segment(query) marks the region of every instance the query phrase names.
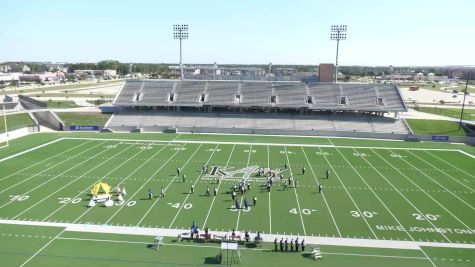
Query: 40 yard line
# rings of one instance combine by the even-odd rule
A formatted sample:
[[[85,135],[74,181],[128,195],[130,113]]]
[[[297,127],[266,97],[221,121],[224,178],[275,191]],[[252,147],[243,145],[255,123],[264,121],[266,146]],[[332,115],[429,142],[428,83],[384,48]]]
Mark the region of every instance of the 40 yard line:
[[[301,209],[297,192],[295,186],[293,186],[293,189],[295,194],[297,205],[298,208],[301,221],[304,234],[306,237],[306,231],[302,214],[302,210]],[[284,146],[286,158],[287,158],[287,162],[289,166],[290,177],[291,175],[292,177],[292,171],[290,161],[288,155],[287,149],[286,146]],[[295,184],[295,181],[294,182]]]

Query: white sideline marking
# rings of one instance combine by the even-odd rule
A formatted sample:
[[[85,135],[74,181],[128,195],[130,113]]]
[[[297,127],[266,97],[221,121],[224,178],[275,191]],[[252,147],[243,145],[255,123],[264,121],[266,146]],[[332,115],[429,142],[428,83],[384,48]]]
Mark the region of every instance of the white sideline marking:
[[[19,266],[22,267],[29,262],[37,255],[42,251],[48,246],[57,238],[64,232],[66,231],[66,228],[65,228],[60,232],[53,238],[42,247],[34,254],[29,258],[22,264]]]
[[[158,202],[158,201],[162,199],[161,195],[159,195],[159,196],[153,203],[147,211],[142,217],[136,225],[137,226],[141,225],[140,224],[146,217],[153,208]],[[197,152],[202,146],[202,143],[193,153],[188,159],[181,167],[180,169],[183,170],[185,169],[189,162],[194,156]],[[166,187],[164,188],[164,192],[168,191],[167,190],[173,183],[178,176],[178,174],[176,174],[170,181]]]
[[[43,160],[37,162],[27,167],[9,175],[4,177],[0,179],[0,181],[2,181],[21,172],[22,172],[31,168],[46,161],[54,158],[72,150],[76,148],[86,144],[90,142],[82,142],[82,143],[60,153],[54,155]],[[63,139],[61,139],[56,140],[59,141]],[[45,166],[47,167],[46,164]]]
[[[205,220],[203,224],[203,230],[206,227],[208,218],[209,216],[215,201],[217,197],[213,197],[213,199],[207,214]],[[227,168],[229,164],[231,158],[236,145],[233,145],[233,147],[228,158],[227,162],[225,167]],[[217,192],[219,193],[219,189],[222,183],[220,182],[217,188]]]
[[[423,214],[424,213],[420,211],[404,194],[388,180],[385,176],[370,163],[365,157],[360,157],[362,158],[385,180],[394,188],[396,192],[397,192],[414,208],[419,214]],[[440,233],[448,242],[452,243],[452,242],[444,233],[440,232]],[[374,153],[384,160],[388,165],[394,168],[393,166],[378,154],[376,152],[372,151]],[[438,227],[434,225],[434,223],[430,220],[425,220],[428,222],[435,228],[437,229]],[[402,173],[398,170],[398,172]]]
[[[296,199],[298,209],[302,225],[304,234],[306,237],[306,230],[302,214],[302,210],[300,206],[298,195],[295,186],[295,179],[293,179],[293,180],[294,184],[293,189]],[[289,158],[287,148],[288,147],[284,146],[286,158],[286,160],[288,164],[290,174],[288,175],[293,178],[293,174]],[[290,186],[290,185],[291,184],[287,185]]]
[[[320,152],[321,152],[327,163],[330,167],[337,178],[343,187],[343,188],[356,208],[360,214],[363,214],[361,210],[356,203],[351,195],[348,191],[346,187],[340,178],[340,177],[334,168],[321,148],[318,148]],[[377,235],[375,233],[368,222],[365,216],[361,216],[371,232],[376,239],[378,239]]]
[[[175,221],[182,209],[188,198],[191,194],[191,193],[192,192],[188,193],[184,200],[181,204],[175,216],[169,226],[170,229],[171,227]],[[216,146],[213,151],[209,158],[205,164],[206,165],[208,165],[215,152],[216,152],[219,145],[220,144],[216,144]],[[198,177],[193,184],[193,187],[195,187],[200,178],[205,174],[203,173],[199,175],[198,176]]]
[[[323,191],[321,193],[324,201],[332,219],[338,233],[339,237],[342,237],[341,233],[334,217],[327,201]],[[301,147],[303,153],[309,166],[315,181],[316,181],[318,187],[319,184],[320,185],[316,176],[313,168],[303,147]]]
[[[154,228],[119,226],[84,224],[60,223],[13,220],[0,220],[0,224],[7,224],[36,226],[59,227],[65,228],[65,232],[78,232],[95,233],[136,235],[151,236],[155,236],[159,235],[167,237],[176,237],[188,230],[161,228]],[[430,242],[422,241],[408,241],[384,240],[349,238],[317,237],[314,236],[299,236],[304,238],[307,244],[332,245],[340,246],[365,247],[399,249],[420,250],[420,246],[450,248],[458,248],[475,249],[475,244],[451,243]],[[276,237],[281,238],[296,238],[292,235],[261,234],[264,242],[273,242]],[[220,235],[229,234],[229,232],[215,231],[211,233]]]
[[[38,149],[51,144],[55,143],[64,139],[65,138],[60,138],[55,140],[54,140],[44,144],[28,149],[13,155],[0,159],[0,162],[6,161],[7,160],[24,154]]]

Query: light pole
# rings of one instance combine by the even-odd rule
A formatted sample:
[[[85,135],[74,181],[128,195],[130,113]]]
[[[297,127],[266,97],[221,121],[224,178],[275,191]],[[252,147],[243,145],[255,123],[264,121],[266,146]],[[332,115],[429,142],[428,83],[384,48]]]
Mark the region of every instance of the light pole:
[[[177,24],[173,25],[173,33],[174,39],[179,39],[180,41],[180,63],[179,61],[180,67],[180,79],[183,80],[184,76],[182,61],[182,39],[188,39],[188,26],[187,24],[183,24],[179,25],[180,24]]]
[[[346,40],[346,37],[347,25],[332,25],[331,28],[331,40],[336,40],[337,42],[336,56],[335,73],[335,83],[337,83],[338,77],[338,61],[339,45],[339,41],[342,40]]]
[[[466,79],[466,83],[465,88],[463,100],[461,113],[460,118],[458,131],[459,129],[459,132],[462,126],[462,122],[464,113],[465,102],[467,93],[467,89],[469,80],[470,73],[468,70],[466,74],[467,75]]]

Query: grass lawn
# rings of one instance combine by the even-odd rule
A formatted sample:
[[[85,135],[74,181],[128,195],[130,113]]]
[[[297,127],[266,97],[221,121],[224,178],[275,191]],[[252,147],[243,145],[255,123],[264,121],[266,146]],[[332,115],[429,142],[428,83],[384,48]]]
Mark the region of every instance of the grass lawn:
[[[9,92],[24,93],[43,92],[63,90],[82,89],[88,89],[100,86],[100,87],[107,86],[111,86],[122,83],[124,81],[122,80],[119,81],[115,80],[111,80],[113,81],[104,81],[100,83],[77,83],[64,85],[54,86],[44,86],[37,88],[25,89],[27,88],[17,88],[14,90],[9,90]]]
[[[424,135],[435,135],[442,134],[440,135],[459,136],[466,136],[466,133],[462,127],[459,131],[459,126],[457,122],[452,121],[436,120],[407,119],[405,119],[415,134]]]
[[[461,248],[474,244],[475,203],[473,182],[475,169],[474,158],[459,152],[461,148],[474,149],[466,145],[436,144],[439,149],[434,150],[431,142],[419,143],[331,138],[154,134],[53,133],[32,135],[13,142],[7,149],[34,147],[43,142],[57,141],[7,160],[0,154],[0,219],[10,223],[0,225],[0,256],[5,266],[88,266],[95,264],[106,266],[218,266],[219,242],[177,241],[177,235],[166,234],[171,231],[187,232],[193,220],[203,229],[209,226],[211,233],[249,230],[253,234],[260,230],[267,239],[261,248],[240,243],[242,266],[381,266],[417,266],[473,266],[475,248]],[[99,179],[114,187],[118,184],[128,189],[123,201],[119,201],[117,192],[112,194],[114,205],[107,208],[101,203],[87,209],[91,188]],[[306,252],[273,252],[272,236],[305,239],[307,243]],[[266,177],[256,174],[259,166],[281,173],[287,178],[291,176],[299,183],[285,191],[280,180],[276,177],[270,193],[265,188]],[[246,177],[253,187],[246,194],[237,193],[236,199],[242,207],[245,199],[250,203],[249,208],[237,208],[231,198],[231,187]],[[407,242],[394,248],[369,248],[362,245],[378,241],[382,243]],[[149,248],[155,235],[165,235],[165,244],[158,252]],[[310,258],[311,244],[319,244],[324,259],[316,262]],[[216,196],[204,194],[207,187],[219,189]],[[330,245],[328,240],[339,240],[347,246]],[[210,166],[210,173],[201,172],[202,165]],[[217,173],[223,174],[221,183],[216,183]],[[151,200],[147,196],[148,188],[154,192]],[[439,247],[433,248],[427,242],[437,242]],[[318,193],[317,184],[322,184],[323,193]],[[325,170],[331,170],[330,178],[325,178]],[[410,248],[414,242],[426,245]],[[257,205],[252,204],[253,195],[257,197]],[[167,194],[159,196],[162,186]],[[189,193],[193,184],[195,192]],[[97,233],[87,232],[86,227]],[[185,182],[181,174],[187,174]],[[180,176],[175,170],[180,167]]]
[[[73,102],[75,101],[58,101],[48,100],[47,102],[46,100],[47,108],[73,108],[80,107]]]
[[[461,109],[448,108],[432,107],[421,106],[419,107],[415,107],[414,109],[418,111],[428,113],[445,116],[459,119],[461,114]],[[475,120],[475,109],[465,109],[463,119],[466,120]]]
[[[108,119],[110,118],[111,114],[107,114],[87,112],[58,112],[57,114],[64,122],[66,126],[73,125],[93,125],[104,126]]]
[[[21,114],[17,114],[7,115],[7,123],[8,131],[10,131],[29,126],[35,126],[34,122],[27,113],[19,113]],[[4,133],[5,129],[4,116],[0,114],[0,132]]]

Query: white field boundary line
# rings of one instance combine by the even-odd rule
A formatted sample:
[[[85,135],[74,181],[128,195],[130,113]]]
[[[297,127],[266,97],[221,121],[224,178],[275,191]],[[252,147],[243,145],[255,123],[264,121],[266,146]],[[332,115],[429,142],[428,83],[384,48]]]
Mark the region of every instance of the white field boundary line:
[[[460,184],[469,190],[473,192],[475,192],[475,190],[461,182],[457,179],[446,172],[440,169],[422,158],[413,153],[409,151],[406,151],[409,153],[433,168],[449,177],[456,182]]]
[[[95,155],[88,159],[86,159],[76,164],[70,168],[65,171],[61,172],[60,174],[56,175],[50,179],[46,180],[46,181],[22,194],[22,195],[27,194],[48,183],[54,180],[73,169],[77,168],[79,166],[84,163],[101,154],[102,152],[100,153]],[[23,183],[24,182],[29,180],[48,170],[57,166],[65,162],[74,158],[76,157],[74,156],[58,163],[34,175],[15,184],[1,191],[0,190],[0,194],[11,188]],[[105,143],[106,142],[102,142],[80,153],[76,154],[76,156],[78,156],[101,145]],[[0,207],[1,208],[15,201],[16,200],[11,200],[11,201],[1,206]]]
[[[271,208],[271,191],[269,191],[268,194],[269,213],[269,233],[272,233],[272,225]],[[269,146],[265,146],[267,147],[267,166],[270,170],[270,150]]]
[[[376,168],[364,157],[360,157],[362,158],[366,161],[365,162],[373,168],[387,183],[389,183],[394,190],[399,193],[399,195],[405,199],[407,203],[411,205],[419,214],[425,214],[420,210],[395,186]],[[440,233],[448,242],[452,243],[452,242],[444,233],[440,232]],[[425,221],[429,222],[436,230],[438,227],[434,225],[434,224],[431,220],[427,220]],[[355,148],[354,151],[358,152]]]
[[[298,210],[301,221],[302,226],[305,237],[306,235],[306,230],[302,214],[302,210],[300,204],[297,191],[295,187],[295,181],[296,180],[292,179],[294,183],[293,189],[295,196]],[[286,162],[287,162],[290,174],[289,174],[290,176],[288,177],[293,177],[293,174],[291,165],[290,160],[288,154],[287,148],[288,147],[284,146],[286,158]],[[290,187],[290,184],[289,185]]]
[[[389,258],[405,259],[428,260],[424,257],[406,256],[388,255],[368,254],[350,253],[327,252],[322,252],[323,255],[336,255],[347,256],[366,257]],[[98,239],[85,238],[63,237],[58,237],[57,240],[62,240],[83,241],[94,242],[117,243],[132,244],[149,245],[153,242],[136,241],[120,240]],[[204,245],[182,244],[164,243],[163,246],[191,247],[213,249],[219,249],[219,246],[209,245]],[[239,249],[255,251],[269,251],[269,249],[259,248],[248,248],[244,247]]]
[[[0,224],[35,226],[58,227],[65,228],[67,232],[96,233],[134,235],[155,237],[156,236],[172,237],[176,238],[180,235],[188,230],[179,229],[159,228],[153,228],[130,226],[111,226],[105,225],[83,224],[32,221],[10,220],[5,220],[1,219]],[[320,237],[314,236],[299,236],[304,238],[307,244],[332,245],[340,246],[361,247],[386,248],[395,249],[420,250],[420,246],[427,247],[456,248],[475,249],[475,244],[453,243],[414,241],[382,240],[351,238]],[[295,235],[289,235],[261,234],[264,242],[273,242],[276,237],[281,238],[295,238]],[[230,234],[227,232],[212,231],[212,234]]]
[[[322,192],[321,191],[322,197],[328,210],[333,222],[336,229],[340,238],[342,237],[341,233],[335,219],[327,201],[323,191]],[[309,160],[307,154],[303,148],[302,146],[301,148],[303,153],[309,166],[315,181],[318,187],[321,184],[319,183],[313,168],[312,165]]]
[[[360,214],[363,214],[361,210],[351,195],[348,191],[346,187],[340,178],[340,177],[333,166],[328,159],[325,154],[321,149],[322,148],[318,148],[320,152],[324,158],[327,163],[330,167],[342,186],[342,187],[345,191],[349,197],[355,207]],[[368,222],[365,216],[362,216],[362,217],[364,221],[375,238],[378,239],[378,238],[374,231]]]
[[[423,253],[427,260],[431,261],[429,262],[434,266],[432,267],[437,267],[436,265],[432,260],[421,247],[420,251]]]
[[[38,165],[44,163],[44,162],[59,156],[70,151],[88,143],[92,141],[87,141],[89,142],[83,142],[78,145],[75,146],[53,156],[47,158],[43,160],[37,162],[27,167],[17,171],[16,172],[4,177],[0,179],[0,182],[10,177],[29,169]],[[60,139],[56,140],[59,141]]]
[[[235,229],[237,232],[238,228],[240,219],[241,210],[243,209],[242,204],[244,196],[245,195],[241,195],[240,202],[240,207],[238,211],[238,215]],[[246,170],[249,166],[249,164],[252,151],[252,145],[251,143],[249,150],[248,157],[246,165]],[[245,184],[244,186],[246,186]]]
[[[475,178],[475,176],[454,165],[433,154],[429,152],[425,151],[425,153],[431,155],[431,156],[436,158],[437,159],[458,170],[459,171],[464,173],[469,176],[473,178]]]
[[[203,225],[203,229],[205,229],[207,225],[207,221],[208,219],[214,204],[216,197],[213,197],[213,199],[207,214],[204,221]],[[236,145],[233,145],[232,149],[230,153],[226,164],[225,167],[226,168],[228,167],[230,160],[234,151]],[[220,181],[219,185],[218,183],[217,192],[219,192],[219,189],[222,183]]]
[[[404,177],[414,185],[422,192],[425,194],[436,203],[443,209],[452,216],[469,230],[472,231],[472,229],[468,226],[456,216],[448,209],[444,206],[438,201],[418,185],[414,182],[404,173],[398,169],[393,165],[385,159],[380,155],[374,151],[372,152],[374,153],[382,159],[395,170],[401,174]]]
[[[47,197],[44,198],[33,205],[24,210],[11,219],[15,219],[31,209],[47,200],[51,196],[52,196],[59,192],[73,183],[104,164],[115,158],[115,156],[119,155],[126,151],[134,145],[131,145],[115,155],[106,160],[99,164],[88,170],[84,173],[71,181],[65,185],[64,185],[52,193]],[[102,152],[98,154],[98,155],[106,152],[110,150],[109,148]],[[51,214],[43,220],[47,219],[57,211],[57,210]],[[74,197],[77,198],[78,196]],[[61,209],[62,207],[58,208]]]
[[[157,174],[163,167],[167,165],[169,161],[173,159],[178,153],[182,151],[181,148],[182,148],[186,145],[182,145],[176,151],[173,155],[169,157],[167,161],[160,166],[142,185],[130,198],[131,199],[137,195],[142,189],[153,177],[157,175]],[[161,149],[136,169],[132,174],[139,170],[155,157],[155,156],[159,154],[162,149]],[[119,208],[104,224],[108,224],[126,205],[123,205],[119,207]],[[125,180],[129,178],[132,175],[129,175]]]
[[[131,160],[141,153],[146,151],[142,149],[134,155],[127,160],[123,161],[122,163],[115,167],[106,174],[102,176],[103,177],[97,180],[88,187],[72,198],[73,199],[80,197],[92,186],[102,180],[122,166],[130,160]],[[42,220],[43,221],[45,221],[69,204],[71,202],[66,202]],[[111,160],[117,156],[133,147],[134,147],[134,145],[130,145],[130,146],[118,153],[114,156],[98,165],[102,165],[110,160]],[[96,168],[99,166],[92,168],[92,170]],[[86,173],[89,173],[91,170],[90,170]],[[60,190],[56,191],[59,192]]]
[[[123,183],[129,178],[137,171],[149,161],[156,155],[158,154],[170,144],[170,143],[164,146],[157,152],[146,161],[143,163],[138,167],[131,173],[117,184],[117,186],[121,185]],[[95,207],[90,207],[92,208],[89,208],[74,220],[73,223],[75,223],[86,214]],[[87,188],[81,192],[77,195],[83,194],[89,189]],[[124,201],[123,205],[120,207],[123,207],[127,202],[128,201]]]
[[[393,213],[381,199],[379,196],[366,181],[362,176],[354,167],[343,154],[339,149],[335,149],[347,163],[364,183],[370,190],[373,194],[379,201],[387,211],[393,218],[397,223],[400,226],[404,229],[404,231],[411,240],[414,241],[414,239],[409,233],[407,230],[401,223]],[[353,151],[357,152],[355,149]],[[363,158],[365,157],[361,157],[359,158]]]
[[[474,207],[461,198],[455,194],[450,190],[446,188],[438,182],[424,172],[417,168],[411,163],[407,160],[403,158],[398,158],[403,161],[407,164],[409,165],[424,176],[436,184],[442,189],[449,193],[456,198],[461,202],[465,204],[469,207],[474,211],[475,211],[475,207]],[[389,151],[392,153],[393,153],[390,149]],[[410,153],[409,150],[408,153]]]
[[[459,152],[475,159],[475,156],[458,149],[429,148],[421,148],[399,147],[384,147],[373,146],[375,147],[367,146],[346,146],[336,145],[314,144],[307,144],[285,143],[276,143],[254,142],[244,142],[222,141],[191,140],[180,140],[174,139],[170,141],[164,140],[131,139],[113,138],[99,138],[77,137],[62,137],[65,139],[69,139],[73,140],[77,139],[86,140],[101,141],[105,140],[109,141],[136,142],[148,142],[165,143],[169,142],[176,143],[182,143],[215,144],[219,144],[242,145],[269,146],[274,146],[301,147],[299,146],[308,147],[329,147],[365,149],[378,149],[385,150],[389,149],[398,150],[428,151],[444,151]]]
[[[18,267],[22,267],[24,266],[29,262],[42,251],[48,246],[64,232],[66,231],[66,228],[65,228],[61,231],[54,237],[42,247],[34,254],[29,258],[22,264]]]
[[[65,138],[61,138],[54,140],[29,149],[23,151],[13,155],[5,157],[5,158],[0,159],[0,162],[2,162],[16,157],[24,154],[38,149],[60,141],[64,139]]]
[[[153,203],[138,222],[135,226],[139,226],[142,221],[143,221],[153,208],[162,198],[162,197],[160,194],[159,196]],[[202,144],[197,147],[197,148],[188,159],[180,168],[182,170],[184,170],[188,164],[202,146]],[[176,174],[170,181],[164,189],[164,192],[167,192],[168,188],[173,184],[175,180],[178,176],[178,174]]]
[[[181,211],[187,200],[192,193],[190,192],[189,192],[181,204],[177,212],[171,222],[169,226],[170,229],[179,215]],[[219,144],[216,144],[216,146],[205,164],[206,165],[208,165],[211,159],[217,150],[219,146]],[[192,186],[195,187],[197,183],[204,174],[205,173],[201,173],[194,182]]]

